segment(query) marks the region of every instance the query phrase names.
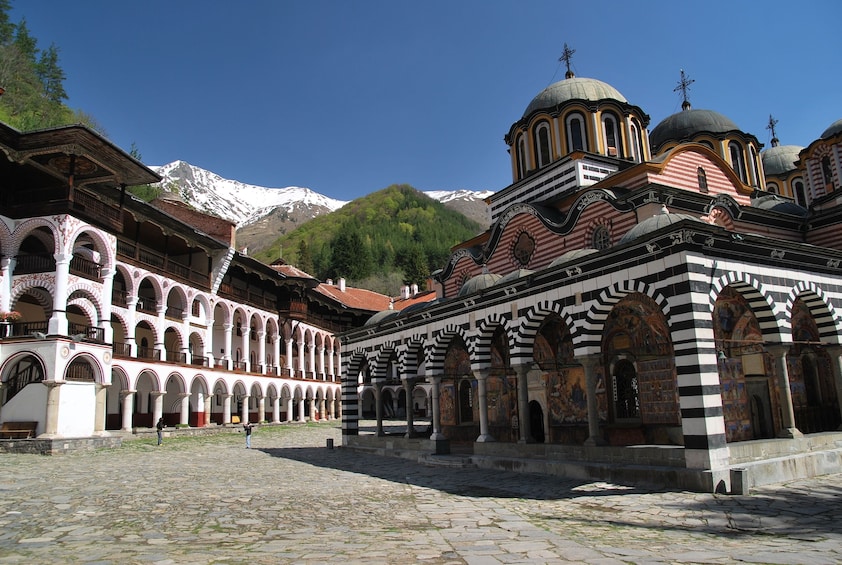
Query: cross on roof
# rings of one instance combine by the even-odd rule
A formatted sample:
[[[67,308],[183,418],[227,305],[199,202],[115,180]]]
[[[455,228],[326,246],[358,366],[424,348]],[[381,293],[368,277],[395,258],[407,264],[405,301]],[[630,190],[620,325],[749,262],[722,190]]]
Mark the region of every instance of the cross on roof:
[[[775,128],[776,124],[777,126],[778,120],[774,119],[772,115],[770,113],[768,123],[766,127],[766,129],[770,130],[772,135],[772,139],[777,139],[777,137]]]
[[[681,68],[680,73],[681,79],[676,87],[673,91],[676,92],[680,90],[682,94],[683,101],[682,108],[686,109],[690,106],[688,93],[690,85],[696,81],[694,79],[690,79],[685,73],[685,71]]]
[[[575,49],[571,49],[565,42],[562,55],[558,60],[565,63],[567,68],[566,78],[572,78],[573,74],[571,70],[571,62],[572,56],[575,52]]]

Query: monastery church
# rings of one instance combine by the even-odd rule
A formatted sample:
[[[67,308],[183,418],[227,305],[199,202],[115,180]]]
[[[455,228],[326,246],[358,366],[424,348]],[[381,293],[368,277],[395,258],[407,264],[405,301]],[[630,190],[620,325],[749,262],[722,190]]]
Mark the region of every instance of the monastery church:
[[[398,311],[384,310],[342,336],[344,445],[427,461],[448,457],[472,465],[711,491],[741,492],[755,485],[842,471],[840,422],[842,307],[842,120],[831,123],[808,147],[779,144],[771,116],[772,146],[766,147],[719,112],[691,107],[688,77],[681,73],[682,110],[650,128],[650,117],[612,85],[569,72],[564,79],[539,92],[506,132],[513,182],[487,199],[490,227],[485,232],[455,247],[447,263],[433,275],[440,288],[437,299]],[[382,423],[396,394],[409,401],[400,430],[387,432]],[[360,431],[358,419],[371,413],[379,422],[374,433]],[[429,426],[414,423],[421,416],[430,418]]]

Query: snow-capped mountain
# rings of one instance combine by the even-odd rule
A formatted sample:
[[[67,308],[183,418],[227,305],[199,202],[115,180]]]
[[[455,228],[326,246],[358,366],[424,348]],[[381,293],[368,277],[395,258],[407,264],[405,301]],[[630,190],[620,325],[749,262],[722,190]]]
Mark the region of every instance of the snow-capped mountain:
[[[235,222],[240,227],[253,223],[279,208],[291,210],[298,208],[311,209],[314,213],[311,217],[340,208],[346,203],[317,193],[307,188],[297,187],[271,188],[257,186],[223,178],[216,174],[182,161],[176,161],[163,166],[150,167],[162,177],[161,186],[166,189],[174,189],[184,200],[197,209]]]
[[[261,187],[223,178],[219,175],[183,161],[176,161],[167,165],[149,167],[163,177],[160,186],[169,191],[178,193],[185,202],[199,210],[235,222],[237,226],[237,246],[258,250],[279,236],[298,227],[306,221],[341,208],[346,202],[330,198],[306,188],[298,187],[273,188]],[[488,191],[457,190],[453,191],[430,191],[424,193],[483,225],[487,225],[487,214],[484,199],[494,192]]]
[[[334,199],[302,187],[269,188],[246,184],[239,181],[226,179],[212,172],[179,160],[166,165],[149,167],[162,176],[161,187],[176,191],[188,203],[197,209],[235,222],[238,228],[242,228],[269,216],[297,215],[296,223],[339,209],[348,202]],[[426,195],[445,204],[460,207],[482,208],[482,201],[494,192],[463,190],[450,191],[426,191]],[[459,210],[484,224],[485,213],[478,214]]]

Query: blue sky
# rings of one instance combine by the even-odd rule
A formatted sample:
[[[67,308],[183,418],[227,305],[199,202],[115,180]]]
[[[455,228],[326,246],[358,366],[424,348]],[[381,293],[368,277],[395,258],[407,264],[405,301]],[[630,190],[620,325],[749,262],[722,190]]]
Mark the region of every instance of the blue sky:
[[[160,165],[181,159],[234,180],[269,187],[300,186],[346,201],[397,183],[408,183],[422,190],[499,190],[512,182],[504,135],[539,91],[565,76],[559,58],[565,42],[576,50],[572,64],[576,75],[606,81],[651,116],[650,128],[680,109],[681,99],[674,91],[682,68],[695,81],[689,94],[693,107],[719,111],[769,147],[768,116],[775,115],[780,143],[806,146],[842,115],[840,70],[842,1],[722,1],[570,2],[537,0],[313,1],[118,0],[13,0],[12,21],[24,18],[39,47],[58,46],[70,106],[94,116],[113,142],[127,151],[135,143],[147,165]]]

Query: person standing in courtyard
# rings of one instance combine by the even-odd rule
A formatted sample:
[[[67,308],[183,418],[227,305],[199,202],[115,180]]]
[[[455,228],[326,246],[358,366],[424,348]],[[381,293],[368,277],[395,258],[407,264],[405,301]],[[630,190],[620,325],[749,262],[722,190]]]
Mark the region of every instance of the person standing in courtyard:
[[[243,426],[244,428],[246,440],[246,448],[251,448],[251,440],[252,430],[254,425],[247,421]]]
[[[162,416],[158,421],[156,425],[157,435],[157,444],[158,446],[162,445],[164,423],[163,418]]]

